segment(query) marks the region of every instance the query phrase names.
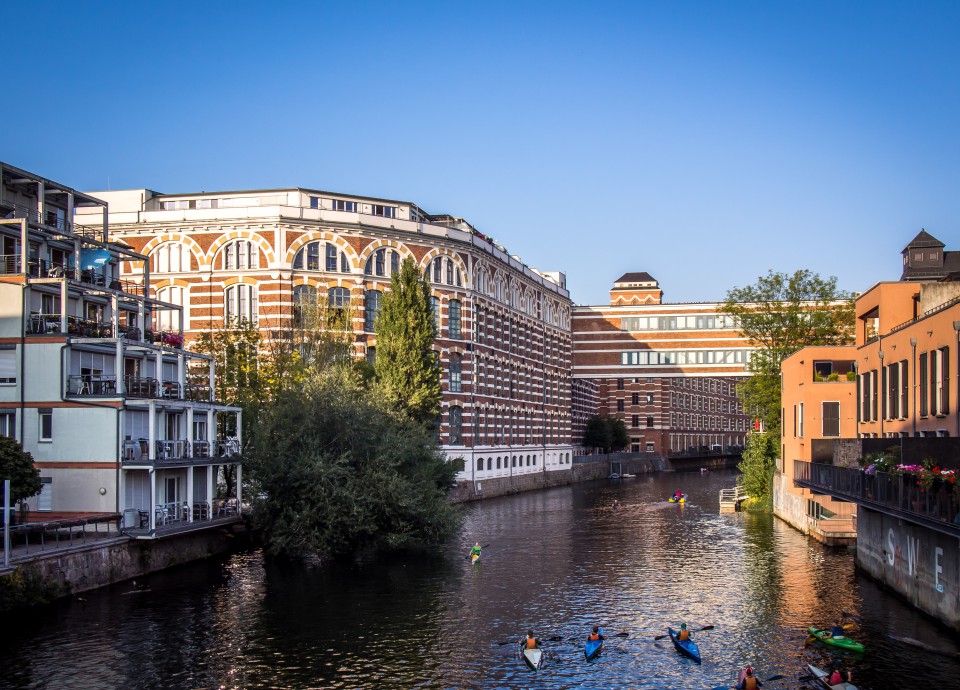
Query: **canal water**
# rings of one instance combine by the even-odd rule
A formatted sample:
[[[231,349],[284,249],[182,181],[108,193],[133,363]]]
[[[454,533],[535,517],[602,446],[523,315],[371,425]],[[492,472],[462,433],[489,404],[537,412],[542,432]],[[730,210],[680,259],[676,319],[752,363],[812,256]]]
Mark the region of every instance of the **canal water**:
[[[764,684],[766,688],[796,688],[808,662],[822,667],[839,657],[861,689],[960,687],[959,640],[855,572],[852,553],[824,547],[767,515],[719,514],[719,491],[736,483],[734,472],[650,475],[528,493],[469,504],[459,542],[439,551],[306,567],[266,565],[259,550],[199,563],[76,597],[45,610],[3,620],[0,650],[0,688],[709,688],[734,684],[738,667],[751,662],[761,680],[781,674],[787,678]],[[840,653],[817,642],[806,646],[808,625],[827,626],[844,610],[861,620],[848,634],[868,647],[863,655]],[[702,666],[679,656],[668,639],[654,639],[682,621],[693,631],[709,625],[714,629],[693,634],[703,654]],[[520,662],[515,642],[529,627],[546,642],[542,670],[533,673]],[[592,625],[601,625],[608,639],[601,657],[585,663],[582,640]],[[471,566],[465,555],[475,540],[487,545],[479,562]],[[688,494],[686,504],[670,504],[665,499],[677,488]]]

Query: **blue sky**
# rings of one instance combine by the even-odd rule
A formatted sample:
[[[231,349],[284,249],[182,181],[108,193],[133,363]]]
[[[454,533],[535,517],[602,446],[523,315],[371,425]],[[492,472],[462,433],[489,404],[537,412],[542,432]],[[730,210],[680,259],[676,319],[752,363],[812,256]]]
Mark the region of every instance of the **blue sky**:
[[[613,281],[626,271],[647,271],[660,281],[666,301],[712,301],[768,272],[810,269],[855,292],[901,275],[900,251],[922,227],[954,249],[960,249],[960,2],[661,2],[357,3],[42,3],[16,3],[4,9],[6,104],[0,115],[0,159],[83,190],[146,187],[167,193],[298,186],[413,201],[429,212],[461,215],[535,268],[564,271],[575,303],[603,304]]]

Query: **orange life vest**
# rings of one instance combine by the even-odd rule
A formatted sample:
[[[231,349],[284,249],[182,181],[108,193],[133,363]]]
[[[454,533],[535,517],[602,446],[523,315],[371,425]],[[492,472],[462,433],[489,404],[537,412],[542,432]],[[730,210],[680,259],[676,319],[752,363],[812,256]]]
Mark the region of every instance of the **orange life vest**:
[[[757,679],[752,675],[750,676],[746,676],[743,681],[743,690],[758,690],[759,686]]]
[[[684,641],[689,640],[690,636],[689,632],[686,630],[681,630],[678,634],[677,639],[680,641]]]
[[[531,649],[535,649],[537,646],[536,639],[533,637],[527,637],[526,640],[526,648]]]
[[[588,638],[588,640],[592,641],[596,641],[600,639],[600,635],[597,633],[591,633]]]

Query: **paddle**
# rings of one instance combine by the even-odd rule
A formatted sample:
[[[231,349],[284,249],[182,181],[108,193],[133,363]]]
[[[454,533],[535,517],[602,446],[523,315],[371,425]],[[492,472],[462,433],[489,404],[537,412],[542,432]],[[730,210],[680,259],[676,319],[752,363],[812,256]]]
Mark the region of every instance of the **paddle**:
[[[700,632],[714,629],[716,627],[713,625],[709,625],[703,627],[697,630],[691,632]],[[654,640],[660,640],[665,638],[669,636],[669,634],[659,635],[654,637]]]
[[[849,618],[857,623],[862,623],[862,620],[858,617],[845,611],[841,611],[842,616],[848,618]]]
[[[540,642],[546,641],[547,642],[557,642],[562,640],[564,638],[561,636],[552,636],[552,637],[539,641]],[[512,640],[508,641],[494,643],[498,646],[501,646],[511,644],[519,644],[519,640]],[[525,639],[524,637],[520,639]]]
[[[763,680],[759,683],[766,683],[786,678],[787,677],[783,675],[777,674]],[[736,686],[725,686],[716,686],[710,690],[736,690]]]
[[[480,547],[482,549],[481,550],[486,548],[490,546],[492,544],[488,543]],[[466,560],[470,560],[472,556],[472,553],[470,553],[465,556]]]

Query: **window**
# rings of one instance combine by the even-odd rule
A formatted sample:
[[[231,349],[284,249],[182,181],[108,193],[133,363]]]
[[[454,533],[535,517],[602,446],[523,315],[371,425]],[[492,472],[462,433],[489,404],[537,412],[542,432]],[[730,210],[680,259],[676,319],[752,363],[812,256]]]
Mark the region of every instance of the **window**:
[[[649,429],[650,428],[654,426],[654,416],[650,415],[649,415],[647,416],[646,417],[646,425]]]
[[[824,401],[822,404],[822,420],[823,428],[822,433],[823,437],[840,437],[840,402]]]
[[[318,298],[318,291],[316,287],[308,285],[296,285],[293,290],[293,315],[295,327],[313,327],[317,310]]]
[[[625,409],[625,403],[624,399],[620,398],[621,399],[617,399],[616,403],[617,411],[622,413]]]
[[[647,453],[651,453],[655,452],[655,444],[652,442],[647,442],[646,445],[646,451]]]
[[[52,418],[53,408],[38,408],[39,424],[38,437],[39,441],[53,441],[53,422]]]
[[[0,384],[15,384],[17,381],[17,369],[16,346],[12,344],[0,344]]]
[[[462,388],[462,359],[460,354],[456,353],[451,353],[450,357],[449,372],[449,388],[450,392],[461,392]]]
[[[633,416],[632,414],[632,421],[631,426],[635,428],[640,426],[639,425],[639,416],[638,414],[634,414]]]
[[[435,333],[439,334],[440,330],[440,312],[439,297],[431,295],[430,298],[430,308],[433,316],[435,329]]]
[[[169,242],[160,245],[152,253],[152,271],[159,273],[175,272],[173,273],[188,272],[191,270],[190,251],[186,245],[178,242]]]
[[[928,416],[928,356],[926,352],[919,355],[919,369],[918,373],[919,395],[919,415],[924,418]]]
[[[802,438],[804,437],[804,403],[799,403],[797,406],[797,435]]]
[[[339,200],[332,200],[333,210],[338,211],[357,213],[357,203],[353,201]]]
[[[223,257],[222,262],[222,268],[225,270],[241,270],[254,269],[259,267],[259,250],[251,241],[245,240],[239,240],[230,243],[225,246],[221,252]]]
[[[371,367],[375,366],[376,358],[376,346],[371,346],[367,348],[366,355],[366,361]]]
[[[365,313],[364,330],[368,332],[375,332],[375,323],[380,310],[380,304],[381,292],[376,290],[367,290],[365,293]]]
[[[617,390],[624,390],[624,379],[622,378],[618,378],[617,381]]]
[[[242,283],[233,285],[225,289],[225,307],[224,314],[225,322],[229,324],[246,321],[252,324],[257,324],[258,320],[257,290],[254,286]]]
[[[332,242],[315,241],[307,244],[298,251],[293,260],[293,269],[300,270],[320,271],[350,273],[350,265],[345,253],[339,249],[337,245]],[[324,257],[324,263],[321,264],[321,253]]]
[[[41,486],[41,490],[37,498],[37,504],[36,509],[39,511],[51,511],[53,502],[52,499],[52,477],[40,477]]]
[[[393,250],[389,250],[389,263],[391,270],[389,274],[386,269],[388,257],[388,249],[381,248],[374,251],[368,258],[364,269],[366,275],[385,276],[389,276],[393,272],[399,270],[399,254]]]
[[[461,339],[461,301],[453,299],[448,302],[448,334],[451,339]]]
[[[182,310],[162,309],[158,309],[156,313],[157,319],[157,325],[160,330],[168,330],[179,331],[182,326],[181,318]],[[158,289],[157,294],[158,300],[183,306],[186,304],[184,287],[174,285]]]
[[[395,207],[383,205],[377,205],[375,203],[372,207],[372,215],[387,218],[395,218],[397,209]]]
[[[15,423],[16,417],[14,412],[0,412],[0,436],[12,438],[16,438],[16,432]]]
[[[639,393],[633,393],[632,396],[632,405],[636,406],[637,405],[639,404]]]
[[[462,408],[458,406],[451,406],[449,409],[449,441],[450,445],[463,445],[462,434]]]
[[[936,416],[946,416],[949,412],[949,348],[945,347],[930,352],[930,413]]]
[[[350,300],[350,294],[349,289],[342,287],[333,287],[328,289],[328,306],[332,308],[344,308],[349,306]]]

